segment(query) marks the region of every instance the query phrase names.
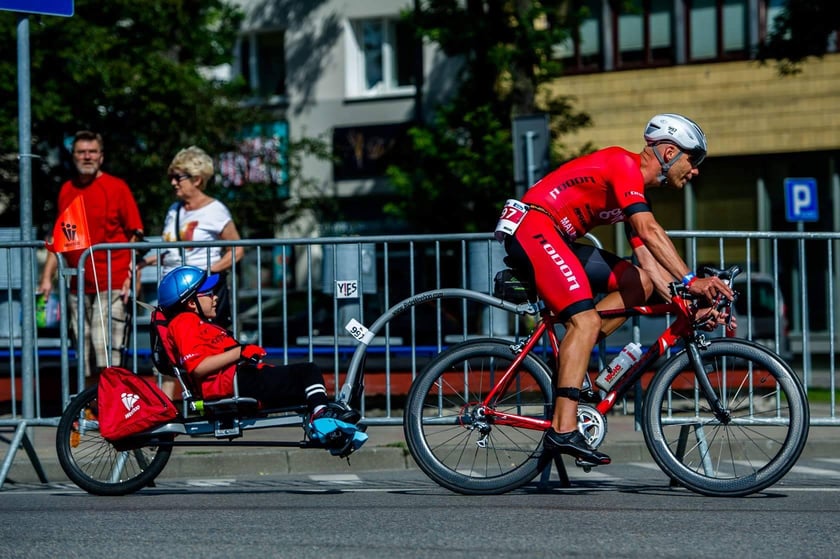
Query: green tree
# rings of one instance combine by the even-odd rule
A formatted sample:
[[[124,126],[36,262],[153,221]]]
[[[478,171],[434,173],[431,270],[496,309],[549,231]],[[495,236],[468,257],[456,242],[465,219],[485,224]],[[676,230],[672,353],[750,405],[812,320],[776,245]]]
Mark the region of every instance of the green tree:
[[[167,207],[174,199],[170,185],[165,177],[168,164],[179,149],[194,144],[215,155],[236,148],[237,138],[244,125],[276,120],[276,115],[263,112],[244,102],[250,93],[241,78],[231,82],[214,78],[213,70],[231,62],[234,44],[243,16],[237,7],[224,0],[107,0],[76,0],[74,17],[28,16],[30,32],[31,88],[33,154],[40,156],[33,168],[33,219],[43,230],[51,226],[55,218],[55,202],[60,184],[74,173],[65,143],[79,128],[100,131],[105,139],[105,171],[126,179],[135,194],[149,235],[160,231]],[[0,224],[13,226],[19,223],[17,196],[18,107],[17,98],[17,30],[19,13],[0,12],[0,182]],[[272,236],[276,212],[296,211],[302,207],[300,201],[281,196],[277,189],[246,184],[236,189],[225,189],[217,180],[210,193],[224,200],[247,233]],[[323,142],[305,140],[288,146],[286,177],[292,184],[307,186],[294,163],[305,153],[324,156]]]
[[[416,230],[431,232],[487,231],[492,229],[503,201],[514,195],[511,126],[513,117],[540,112],[549,113],[553,140],[563,133],[590,124],[590,117],[573,109],[571,97],[551,96],[542,86],[562,75],[562,66],[552,55],[552,49],[570,38],[584,12],[580,2],[568,0],[518,1],[489,0],[429,0],[404,17],[414,26],[417,36],[437,42],[445,53],[462,61],[459,89],[452,99],[442,106],[434,108],[434,117],[430,123],[419,123],[408,131],[411,145],[400,164],[391,167],[388,173],[400,197],[386,206],[385,211],[409,221]],[[559,152],[554,156],[561,159],[570,155]]]
[[[827,51],[830,37],[835,34],[835,43],[838,39],[837,34],[840,29],[840,4],[835,0],[788,0],[784,8],[773,22],[772,30],[765,44],[759,49],[758,56],[761,61],[776,60],[780,74],[786,75],[800,73],[803,62],[810,57],[822,57]]]
[[[55,218],[53,207],[59,184],[73,172],[64,144],[76,130],[88,128],[102,133],[105,140],[105,170],[127,180],[140,204],[147,230],[159,230],[167,204],[172,202],[171,190],[165,179],[166,167],[178,149],[194,143],[213,153],[225,147],[245,116],[235,103],[242,93],[241,83],[226,83],[207,78],[206,70],[228,62],[242,15],[221,0],[155,0],[150,2],[75,0],[75,15],[69,18],[29,16],[33,153],[43,158],[33,171],[33,213],[44,227]],[[18,133],[16,47],[17,14],[0,12],[0,90],[0,149],[3,153],[16,152]]]

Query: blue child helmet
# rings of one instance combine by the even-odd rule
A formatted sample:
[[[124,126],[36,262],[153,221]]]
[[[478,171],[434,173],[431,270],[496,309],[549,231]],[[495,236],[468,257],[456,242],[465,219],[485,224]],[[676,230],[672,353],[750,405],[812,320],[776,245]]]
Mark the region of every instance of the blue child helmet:
[[[218,274],[208,275],[208,271],[192,266],[179,266],[167,274],[161,281],[158,288],[158,305],[164,309],[170,308],[178,304],[182,304],[195,294],[210,291],[216,286],[219,280]]]

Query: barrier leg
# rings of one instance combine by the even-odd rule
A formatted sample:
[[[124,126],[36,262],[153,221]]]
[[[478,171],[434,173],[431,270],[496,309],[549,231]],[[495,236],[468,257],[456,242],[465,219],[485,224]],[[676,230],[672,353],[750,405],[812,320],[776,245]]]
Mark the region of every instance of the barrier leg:
[[[556,467],[560,482],[560,486],[563,488],[569,488],[571,485],[561,454],[557,454],[551,459],[547,460],[543,468],[538,486],[539,489],[543,490],[548,488],[548,484],[551,474],[552,466]]]
[[[11,440],[1,437],[4,442],[7,442],[10,446],[6,456],[0,469],[0,489],[2,489],[18,449],[22,444],[38,476],[39,480],[43,483],[47,483],[48,480],[38,458],[34,448],[26,433],[27,427],[26,421],[21,421],[14,430],[14,435]]]

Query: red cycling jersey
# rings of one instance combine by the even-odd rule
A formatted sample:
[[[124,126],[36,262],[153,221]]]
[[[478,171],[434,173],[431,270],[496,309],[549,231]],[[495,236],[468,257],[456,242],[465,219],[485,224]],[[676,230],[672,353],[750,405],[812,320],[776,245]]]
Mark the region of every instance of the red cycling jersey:
[[[624,220],[629,215],[638,211],[650,211],[645,195],[645,187],[640,168],[640,156],[619,147],[609,147],[568,162],[547,175],[528,190],[522,200],[526,204],[537,206],[553,218],[559,230],[571,240],[579,238],[596,226],[616,223]]]
[[[645,195],[640,156],[619,147],[610,147],[573,160],[550,173],[527,191],[522,201],[531,208],[522,220],[513,236],[506,241],[507,252],[521,264],[525,259],[532,268],[537,291],[549,307],[565,319],[579,312],[594,308],[593,287],[605,292],[618,289],[618,279],[631,264],[606,251],[572,243],[596,226],[616,223],[637,212],[650,211]]]

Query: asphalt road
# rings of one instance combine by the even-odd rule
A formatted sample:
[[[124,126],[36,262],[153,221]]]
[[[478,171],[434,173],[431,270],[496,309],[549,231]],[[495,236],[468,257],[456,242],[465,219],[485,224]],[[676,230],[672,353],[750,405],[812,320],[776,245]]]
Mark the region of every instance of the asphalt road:
[[[87,559],[120,557],[215,558],[255,557],[336,558],[587,557],[762,557],[838,557],[840,541],[836,515],[840,509],[840,459],[803,459],[785,479],[764,493],[741,499],[708,498],[668,486],[666,477],[650,462],[615,464],[586,474],[571,470],[572,488],[560,488],[556,482],[543,491],[532,485],[502,496],[465,497],[442,490],[416,470],[338,474],[167,480],[128,497],[108,498],[90,496],[69,483],[16,485],[0,494],[0,557],[83,557]]]

